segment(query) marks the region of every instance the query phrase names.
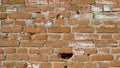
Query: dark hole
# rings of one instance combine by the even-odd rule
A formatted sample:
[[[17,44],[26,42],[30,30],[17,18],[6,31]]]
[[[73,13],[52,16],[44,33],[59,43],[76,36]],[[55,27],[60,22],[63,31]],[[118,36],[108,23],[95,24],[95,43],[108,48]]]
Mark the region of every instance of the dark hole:
[[[67,68],[67,66],[64,66],[64,68]]]
[[[77,9],[76,13],[79,14],[79,11]]]
[[[29,32],[30,35],[34,35],[36,33]]]
[[[90,54],[86,54],[89,56],[90,56]]]
[[[68,59],[72,57],[74,55],[71,53],[60,53],[57,55],[63,59]]]

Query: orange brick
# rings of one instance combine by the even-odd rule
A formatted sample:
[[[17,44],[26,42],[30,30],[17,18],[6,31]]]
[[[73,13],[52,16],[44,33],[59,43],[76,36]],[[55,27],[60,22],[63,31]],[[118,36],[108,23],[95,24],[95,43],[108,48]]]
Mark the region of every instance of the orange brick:
[[[97,63],[95,62],[85,62],[84,64],[85,68],[89,68],[89,67],[93,68],[97,68]]]
[[[44,47],[46,48],[40,48],[40,54],[51,54],[52,52],[52,48]]]
[[[102,34],[101,37],[101,39],[112,39],[112,34]]]
[[[74,68],[79,68],[77,67],[82,68],[83,68],[84,64],[81,62],[74,62],[73,65]]]
[[[3,66],[8,68],[9,67],[14,67],[15,66],[15,62],[5,62],[4,61]]]
[[[30,60],[37,61],[48,61],[48,57],[44,55],[32,55],[30,59]]]
[[[72,4],[94,4],[96,2],[93,0],[72,0]]]
[[[10,48],[5,48],[4,51],[4,53],[8,54],[12,54],[15,53],[15,48],[12,48],[8,47]]]
[[[7,14],[3,13],[0,13],[0,19],[3,19],[7,18]]]
[[[19,46],[19,41],[14,41],[16,40],[12,41],[0,41],[0,46],[7,47],[14,47]]]
[[[20,27],[13,27],[15,28],[9,27],[2,27],[0,30],[0,32],[7,33],[15,33],[23,31],[22,30],[22,28]]]
[[[53,6],[42,6],[41,8],[43,12],[46,11],[53,11],[54,10]]]
[[[68,27],[48,27],[48,32],[51,33],[69,33],[70,32],[70,28]]]
[[[40,63],[40,68],[51,68],[52,66],[52,64],[48,62],[43,62],[45,63]]]
[[[105,60],[103,61],[107,60],[105,61],[112,60],[113,60],[113,56],[110,54],[94,54],[96,55],[91,55],[90,58],[90,60],[95,61],[102,61]]]
[[[74,38],[74,34],[70,34],[66,33],[67,34],[63,34],[63,40],[73,40]]]
[[[34,34],[33,36],[32,34],[31,40],[47,40],[47,35],[45,34]]]
[[[26,19],[30,18],[30,14],[28,13],[12,13],[8,14],[9,18],[18,19]]]
[[[0,61],[2,61],[6,58],[5,57],[4,55],[0,55]]]
[[[85,55],[81,56],[73,56],[73,61],[88,61],[89,59],[89,57]]]
[[[5,6],[0,6],[0,12],[4,12],[6,8]]]
[[[116,47],[118,48],[112,48],[111,52],[114,53],[120,53],[120,48]]]
[[[64,19],[58,19],[55,21],[55,25],[64,25],[65,24],[64,21],[65,23]]]
[[[14,0],[16,1],[12,0],[3,0],[3,4],[25,4],[25,0]]]
[[[68,43],[63,41],[47,41],[44,46],[49,47],[67,47],[68,45]]]
[[[25,27],[23,31],[29,33],[42,33],[46,31],[47,30],[43,27],[26,27],[26,29]]]
[[[19,54],[27,54],[27,48],[16,48],[16,53]]]
[[[90,33],[94,32],[94,29],[91,27],[73,27],[72,30],[72,32],[79,33]]]
[[[120,61],[111,61],[110,64],[111,67],[120,67]]]
[[[40,12],[40,7],[34,6],[18,6],[18,11],[21,12]]]
[[[101,28],[97,28],[97,32],[100,33],[115,33],[119,32],[119,29],[114,27],[107,27],[109,28],[105,27],[99,27]]]
[[[53,51],[58,54],[61,53],[72,53],[72,49],[70,48],[58,48]]]
[[[27,55],[21,55],[16,54],[12,55],[8,55],[6,56],[6,60],[29,60],[30,57]]]
[[[39,54],[40,53],[40,49],[38,48],[30,48],[29,51],[30,54]]]
[[[25,23],[25,21],[20,20],[16,20],[15,23],[15,25],[23,26],[27,25]]]
[[[85,51],[86,54],[96,54],[97,53],[97,49],[95,48],[86,48]]]

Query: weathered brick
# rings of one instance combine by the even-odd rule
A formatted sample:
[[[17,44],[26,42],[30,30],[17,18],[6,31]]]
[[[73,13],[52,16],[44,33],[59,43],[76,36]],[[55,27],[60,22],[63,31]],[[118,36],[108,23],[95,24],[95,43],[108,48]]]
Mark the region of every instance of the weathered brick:
[[[72,4],[94,4],[96,2],[93,0],[72,0]]]
[[[3,13],[0,13],[0,19],[3,19],[7,18],[7,14]]]
[[[2,27],[0,30],[0,32],[7,33],[15,33],[23,31],[22,30],[22,28],[20,27]]]
[[[9,18],[16,19],[29,19],[30,18],[30,14],[28,13],[12,13],[8,14]]]
[[[40,7],[34,6],[18,6],[18,11],[21,12],[40,12]]]
[[[90,27],[73,27],[72,30],[72,32],[79,33],[90,33],[94,32],[94,28]]]
[[[19,46],[19,41],[0,41],[0,47],[15,47]]]
[[[46,31],[45,27],[25,27],[23,31],[29,33],[42,33]]]
[[[15,66],[15,62],[5,62],[4,61],[3,66],[8,68],[9,67],[14,67]]]
[[[111,67],[120,67],[120,61],[111,61],[110,64]]]
[[[25,4],[25,0],[3,0],[3,4]]]
[[[47,40],[47,35],[45,34],[35,34],[33,35],[32,35],[31,39],[34,40]]]
[[[47,61],[48,59],[48,57],[44,55],[32,55],[30,59],[30,60],[37,61]]]
[[[105,27],[99,27],[101,28],[97,28],[97,32],[100,33],[115,33],[119,32],[119,29],[115,27],[107,27],[109,28]]]

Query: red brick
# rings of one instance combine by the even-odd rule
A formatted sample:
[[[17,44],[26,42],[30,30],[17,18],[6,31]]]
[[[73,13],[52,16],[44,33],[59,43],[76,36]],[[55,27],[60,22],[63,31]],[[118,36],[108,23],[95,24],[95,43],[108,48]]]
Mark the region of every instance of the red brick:
[[[15,53],[15,48],[12,48],[8,47],[10,48],[5,48],[4,51],[4,53],[8,54],[12,54]]]
[[[4,55],[0,55],[0,61],[1,61],[5,60],[5,56]]]
[[[23,61],[21,62],[16,62],[15,65],[17,68],[26,68],[27,67],[27,63]]]
[[[40,12],[40,7],[34,6],[19,6],[18,9],[19,12]]]
[[[55,26],[57,27],[48,27],[48,32],[51,33],[69,33],[70,32],[70,28],[68,27],[59,27]]]
[[[5,62],[4,61],[3,66],[8,68],[9,67],[14,67],[15,66],[15,62]]]
[[[5,38],[5,35],[0,34],[0,40]]]
[[[40,49],[38,48],[30,48],[29,50],[29,54],[40,54]]]
[[[83,56],[73,56],[73,61],[88,61],[89,59],[89,57],[85,55]]]
[[[66,7],[64,6],[55,6],[54,9],[56,11],[65,11],[66,9]]]
[[[22,28],[20,27],[13,27],[15,28],[9,27],[2,27],[0,30],[0,32],[7,33],[15,33],[23,31],[22,30]]]
[[[100,61],[102,62],[98,62],[98,66],[101,68],[109,68],[110,65],[109,62],[104,62]]]
[[[61,35],[59,34],[49,34],[49,40],[52,40],[50,41],[55,40],[60,40],[61,39]]]
[[[30,14],[28,13],[12,13],[8,14],[9,18],[18,19],[26,19],[30,18]]]
[[[7,18],[7,14],[3,13],[0,13],[0,19],[3,19]]]
[[[113,56],[110,54],[94,54],[96,55],[91,55],[90,58],[90,60],[95,61],[102,61],[105,60],[103,61],[107,60],[105,61],[113,60]]]
[[[65,23],[64,19],[56,19],[55,24],[56,25],[64,25]]]
[[[45,63],[40,63],[40,68],[52,68],[52,64],[48,62],[43,62]]]
[[[79,23],[80,26],[89,26],[90,24],[90,20],[80,20]]]
[[[52,25],[53,21],[52,23],[52,20],[48,20],[50,19],[46,20],[36,19],[32,21],[32,24],[39,25],[46,25],[48,26]]]
[[[19,46],[19,41],[0,41],[0,46],[3,47],[15,47]]]
[[[17,40],[17,35],[11,34],[12,35],[8,35],[7,38],[9,40]]]
[[[32,55],[30,60],[35,61],[48,61],[48,57],[44,55]]]
[[[30,39],[30,35],[28,34],[19,34],[18,37],[19,40],[29,40]]]
[[[100,48],[98,49],[99,53],[109,53],[110,51],[109,50],[111,49],[107,48]]]
[[[35,18],[44,19],[45,17],[45,15],[40,13],[35,13],[37,14],[33,15],[33,18],[37,19]]]
[[[74,62],[73,65],[74,68],[79,68],[77,67],[82,68],[83,68],[84,64],[81,62]]]
[[[23,26],[27,25],[25,23],[25,21],[20,20],[16,20],[15,23],[15,25]]]
[[[63,41],[47,41],[44,46],[47,47],[67,47],[68,45],[68,43]]]
[[[86,54],[96,54],[97,53],[97,49],[95,48],[86,48],[85,51]]]
[[[32,34],[31,40],[47,40],[47,35],[45,34],[34,34],[33,36]]]
[[[23,31],[29,33],[42,33],[46,31],[47,30],[43,27],[26,27],[26,29],[25,27]]]
[[[65,66],[70,67],[72,67],[72,63],[70,62],[65,62],[67,63],[63,62],[54,62],[53,64],[53,68],[65,68]]]
[[[27,48],[16,48],[16,53],[19,54],[27,54]]]
[[[30,41],[26,42],[22,42],[21,41],[20,46],[25,47],[39,47],[43,46],[43,43],[41,42],[37,42]]]
[[[112,39],[112,34],[102,34],[101,37],[101,39]]]
[[[2,48],[0,48],[0,54],[3,54],[4,52]]]
[[[15,54],[13,55],[8,55],[6,56],[6,60],[13,60],[11,61],[16,60],[29,60],[30,57],[27,55],[21,55]]]
[[[101,28],[97,28],[97,32],[100,33],[115,33],[119,32],[119,29],[114,27],[107,27],[109,28],[105,27],[99,27]]]
[[[54,10],[53,6],[42,6],[41,8],[43,12],[46,11],[44,12],[49,11],[53,11]]]
[[[115,33],[114,35],[113,33],[113,39],[115,39],[119,40],[120,38],[120,34],[119,33]]]
[[[78,23],[78,21],[74,19],[70,19],[70,21],[69,19],[67,23],[70,25],[77,25]]]
[[[85,68],[89,68],[89,67],[93,68],[97,68],[97,63],[95,62],[85,62],[84,64]]]
[[[94,4],[96,2],[93,0],[72,0],[72,4]]]
[[[40,54],[51,54],[52,52],[52,48],[44,47],[46,48],[40,48]]]
[[[110,64],[111,67],[120,67],[120,61],[111,61]]]
[[[112,48],[111,52],[114,53],[120,53],[120,48],[116,47],[118,48]]]
[[[67,6],[66,10],[67,9],[69,11],[74,11],[78,10],[79,7],[77,6]]]
[[[61,53],[72,53],[72,49],[70,48],[57,48],[53,51],[58,54]]]
[[[0,12],[4,12],[6,8],[5,6],[0,6]]]
[[[91,6],[79,6],[79,10],[83,12],[91,11]]]
[[[95,40],[99,39],[99,34],[91,34],[93,33],[89,34],[89,39]]]
[[[57,55],[53,55],[49,57],[49,60],[52,61],[59,61],[63,59],[61,58]]]
[[[70,34],[66,33],[67,34],[63,34],[63,40],[73,40],[74,38],[74,34]]]
[[[24,4],[25,2],[25,0],[3,0],[3,4]]]
[[[90,33],[94,32],[94,29],[91,27],[73,27],[72,30],[72,32],[79,33]]]

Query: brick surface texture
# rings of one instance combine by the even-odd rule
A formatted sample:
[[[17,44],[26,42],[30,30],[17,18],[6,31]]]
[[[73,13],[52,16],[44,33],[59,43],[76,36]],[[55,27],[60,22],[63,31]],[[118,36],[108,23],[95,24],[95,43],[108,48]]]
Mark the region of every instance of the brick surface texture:
[[[0,0],[0,68],[120,68],[120,0]]]

